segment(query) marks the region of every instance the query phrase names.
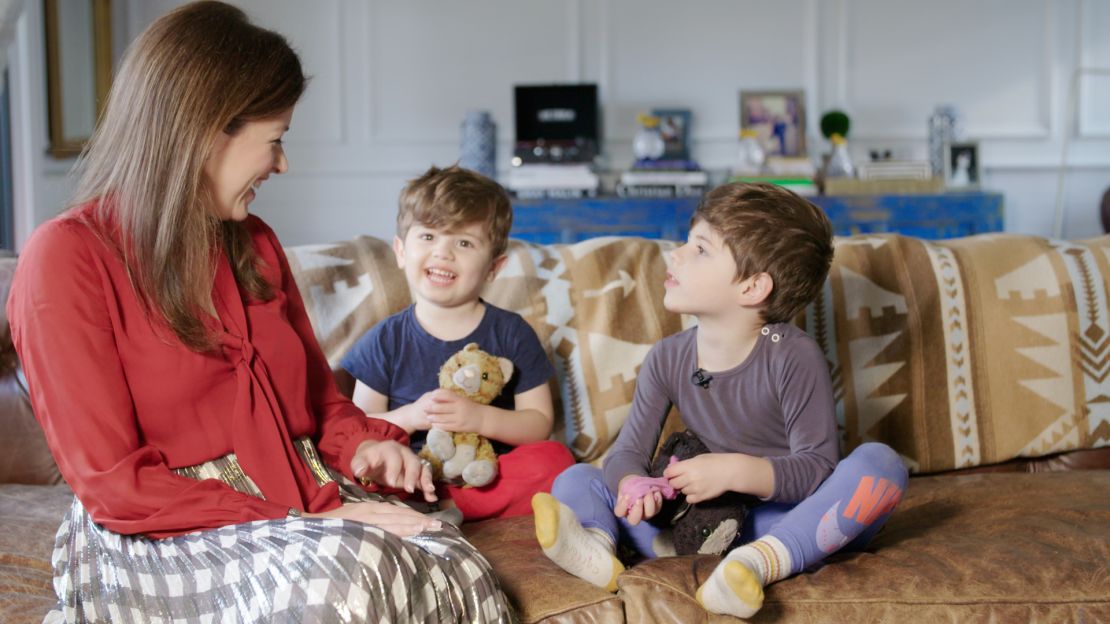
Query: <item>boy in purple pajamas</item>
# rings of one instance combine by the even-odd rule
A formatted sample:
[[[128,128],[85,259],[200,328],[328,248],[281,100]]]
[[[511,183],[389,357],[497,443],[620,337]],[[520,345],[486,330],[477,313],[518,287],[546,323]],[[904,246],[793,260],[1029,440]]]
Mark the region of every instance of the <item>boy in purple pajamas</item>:
[[[878,443],[863,444],[839,463],[833,394],[826,361],[817,343],[789,321],[817,295],[826,278],[833,256],[831,225],[819,208],[783,188],[764,184],[730,184],[711,191],[694,214],[688,243],[673,251],[663,304],[670,311],[696,316],[697,326],[659,341],[648,354],[640,371],[631,411],[601,470],[586,464],[575,465],[558,476],[551,493],[532,497],[537,537],[546,555],[568,572],[613,592],[623,566],[615,554],[618,540],[650,558],[674,553],[659,528],[646,521],[658,513],[664,500],[661,488],[644,482],[670,406],[679,408],[685,425],[705,443],[711,452],[669,465],[663,476],[693,504],[732,491],[757,496],[765,502],[752,509],[732,549],[696,593],[700,603],[710,612],[750,618],[763,604],[763,586],[800,572],[842,548],[861,548],[877,532],[901,499],[908,473],[893,449]]]

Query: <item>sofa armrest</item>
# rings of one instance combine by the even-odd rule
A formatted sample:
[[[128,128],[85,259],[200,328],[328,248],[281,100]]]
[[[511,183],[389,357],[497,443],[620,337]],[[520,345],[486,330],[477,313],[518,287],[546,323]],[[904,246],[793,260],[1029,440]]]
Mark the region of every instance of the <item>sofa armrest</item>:
[[[6,302],[17,260],[12,257],[0,258],[0,340],[0,429],[3,433],[0,437],[0,483],[13,483],[37,485],[51,485],[61,483],[62,479],[53,457],[46,443],[45,436],[32,411],[26,386],[13,344],[6,314]]]

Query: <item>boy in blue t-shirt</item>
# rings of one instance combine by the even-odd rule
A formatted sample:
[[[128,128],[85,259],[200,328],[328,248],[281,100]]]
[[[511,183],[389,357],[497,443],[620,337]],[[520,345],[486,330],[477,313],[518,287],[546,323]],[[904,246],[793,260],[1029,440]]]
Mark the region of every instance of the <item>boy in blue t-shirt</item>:
[[[547,382],[555,372],[534,330],[519,315],[488,304],[479,297],[484,285],[493,280],[504,265],[513,210],[507,193],[495,181],[455,165],[446,169],[432,168],[407,184],[401,194],[394,248],[399,268],[403,268],[414,304],[382,321],[362,337],[340,363],[357,379],[353,400],[367,415],[390,421],[408,431],[415,451],[423,445],[427,430],[433,427],[450,432],[476,432],[492,440],[499,454],[500,474],[492,484],[478,488],[439,486],[440,506],[457,508],[466,520],[531,514],[530,497],[537,492],[549,492],[555,476],[575,462],[564,445],[548,439],[553,429],[553,402]],[[512,377],[495,401],[486,407],[438,387],[438,370],[449,357],[473,341],[490,354],[509,359],[515,365]]]

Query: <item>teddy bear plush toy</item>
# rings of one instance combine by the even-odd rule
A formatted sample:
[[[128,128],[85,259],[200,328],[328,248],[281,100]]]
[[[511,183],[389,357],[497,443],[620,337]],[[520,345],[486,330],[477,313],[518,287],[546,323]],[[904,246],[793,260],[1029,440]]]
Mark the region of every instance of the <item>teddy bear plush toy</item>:
[[[677,554],[705,554],[720,555],[728,550],[738,538],[749,509],[760,502],[755,496],[726,491],[720,497],[690,505],[681,493],[672,500],[665,500],[662,510],[652,521],[662,527],[672,529],[673,544]],[[662,477],[664,470],[674,459],[684,460],[710,451],[702,441],[690,431],[681,431],[673,434],[664,442],[651,466],[651,477]]]
[[[490,440],[474,432],[449,432],[433,427],[427,434],[426,442],[418,455],[429,462],[433,469],[433,479],[467,487],[480,487],[491,483],[498,474],[498,460]],[[506,358],[494,356],[479,349],[477,343],[469,343],[445,362],[439,373],[439,386],[480,404],[489,405],[513,375],[513,363]]]

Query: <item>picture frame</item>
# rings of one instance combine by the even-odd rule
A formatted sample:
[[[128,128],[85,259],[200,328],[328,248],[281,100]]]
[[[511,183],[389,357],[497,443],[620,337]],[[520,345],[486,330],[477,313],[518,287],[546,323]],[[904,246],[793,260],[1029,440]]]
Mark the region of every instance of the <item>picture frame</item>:
[[[945,186],[949,189],[973,189],[979,187],[981,176],[978,142],[955,142],[944,144],[944,159],[945,167],[944,174]]]
[[[111,86],[112,74],[112,13],[111,0],[43,0],[43,11],[47,82],[47,104],[49,139],[48,154],[57,159],[71,158],[78,155],[92,135]]]
[[[806,119],[804,90],[775,90],[741,91],[739,96],[740,102],[740,128],[754,130],[767,156],[800,157],[806,156]]]
[[[659,119],[659,130],[664,142],[664,152],[660,160],[690,160],[690,154],[689,137],[692,114],[689,109],[654,109],[651,114]]]

